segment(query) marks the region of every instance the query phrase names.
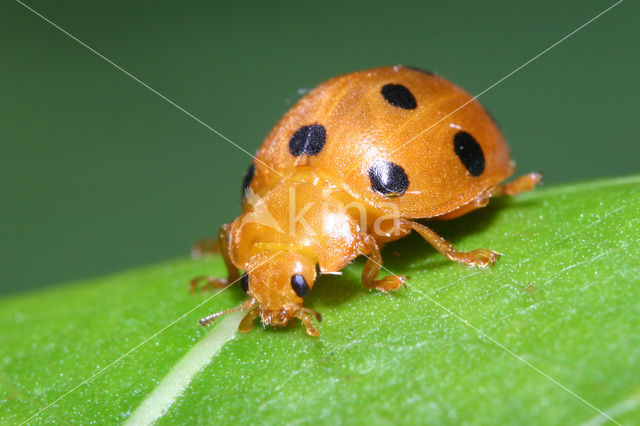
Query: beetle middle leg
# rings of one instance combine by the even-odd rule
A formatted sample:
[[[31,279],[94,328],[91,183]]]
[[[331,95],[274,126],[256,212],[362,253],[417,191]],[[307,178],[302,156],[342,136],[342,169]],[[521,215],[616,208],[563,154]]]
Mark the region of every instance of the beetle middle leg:
[[[488,249],[478,249],[467,252],[462,252],[455,249],[454,245],[446,240],[428,227],[413,221],[401,220],[399,225],[405,229],[412,229],[419,233],[425,240],[446,257],[451,260],[471,266],[485,268],[496,263],[499,257],[498,253]]]
[[[220,278],[206,275],[194,277],[190,282],[189,287],[192,294],[197,289],[199,284],[204,281],[205,285],[201,287],[202,291],[210,289],[224,288],[238,280],[240,276],[239,271],[231,261],[228,254],[229,232],[229,224],[224,224],[220,229],[218,235],[218,245],[227,269],[227,278]]]

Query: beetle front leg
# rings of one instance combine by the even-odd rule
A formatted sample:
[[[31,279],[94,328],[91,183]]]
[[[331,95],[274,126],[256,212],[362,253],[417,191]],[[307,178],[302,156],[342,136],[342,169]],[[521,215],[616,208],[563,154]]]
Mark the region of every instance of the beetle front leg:
[[[238,270],[229,257],[229,224],[224,224],[220,229],[218,235],[218,245],[227,269],[228,274],[227,278],[221,278],[210,276],[198,276],[192,279],[189,286],[190,292],[194,293],[200,282],[205,281],[206,283],[201,289],[202,291],[212,289],[223,288],[238,280],[240,276]]]
[[[446,257],[451,260],[471,266],[485,268],[496,263],[497,259],[499,258],[499,254],[489,249],[478,249],[467,252],[461,252],[456,250],[452,243],[447,241],[429,228],[416,222],[403,220],[400,223],[401,228],[414,230],[420,234],[425,240]]]
[[[405,283],[406,279],[404,276],[392,275],[387,276],[380,279],[376,279],[382,267],[382,257],[378,246],[375,239],[371,235],[366,235],[365,240],[365,244],[368,248],[368,253],[362,253],[367,255],[367,261],[362,272],[362,282],[368,290],[375,289],[385,292],[395,290]]]

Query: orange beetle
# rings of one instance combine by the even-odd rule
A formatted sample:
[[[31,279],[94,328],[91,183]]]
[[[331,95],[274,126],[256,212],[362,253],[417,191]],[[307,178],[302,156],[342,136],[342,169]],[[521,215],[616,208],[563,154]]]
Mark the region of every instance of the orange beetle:
[[[368,257],[361,276],[365,288],[386,291],[399,289],[406,277],[391,275],[377,279],[382,263],[380,249],[384,243],[401,238],[413,230],[450,260],[482,268],[497,262],[498,254],[486,248],[461,253],[428,227],[413,220],[423,218],[452,219],[486,205],[492,196],[531,190],[542,177],[533,172],[506,184],[500,184],[515,171],[506,142],[489,114],[468,94],[444,78],[422,70],[400,66],[378,68],[339,76],[322,84],[303,97],[276,125],[264,141],[246,175],[243,190],[243,214],[219,230],[218,242],[228,270],[228,278],[198,277],[190,282],[193,290],[202,279],[208,281],[207,287],[224,287],[239,280],[249,299],[237,307],[205,317],[199,322],[206,326],[223,314],[238,310],[248,310],[238,329],[249,331],[258,315],[264,325],[284,326],[293,318],[301,319],[311,337],[319,335],[312,318],[321,319],[320,314],[302,306],[304,298],[313,287],[317,274],[337,273],[361,254]]]

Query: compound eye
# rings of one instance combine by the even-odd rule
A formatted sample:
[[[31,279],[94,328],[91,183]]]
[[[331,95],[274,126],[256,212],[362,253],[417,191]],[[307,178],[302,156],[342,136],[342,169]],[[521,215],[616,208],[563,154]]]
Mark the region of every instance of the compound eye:
[[[310,289],[304,277],[300,274],[296,274],[291,277],[291,285],[296,294],[300,297],[305,297],[308,293]]]
[[[240,279],[240,285],[242,290],[246,293],[248,292],[249,286],[249,277],[246,273],[242,275]]]

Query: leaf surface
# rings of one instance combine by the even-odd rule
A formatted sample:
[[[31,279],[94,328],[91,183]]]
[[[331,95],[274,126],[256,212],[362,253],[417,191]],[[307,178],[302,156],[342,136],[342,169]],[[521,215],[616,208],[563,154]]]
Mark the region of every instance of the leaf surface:
[[[251,333],[223,336],[220,324],[207,331],[196,324],[199,317],[238,304],[244,296],[237,285],[217,295],[187,293],[187,280],[202,273],[223,274],[223,262],[217,257],[198,261],[178,260],[102,278],[0,300],[0,420],[5,423],[19,423],[65,394],[60,400],[31,419],[30,423],[111,423],[125,421],[144,403],[160,410],[159,424],[225,422],[363,423],[374,422],[513,424],[601,424],[605,419],[589,403],[624,423],[640,423],[640,176],[541,189],[512,199],[493,200],[490,206],[456,220],[434,224],[435,229],[461,249],[490,248],[503,254],[496,267],[479,271],[449,262],[414,234],[387,246],[383,252],[385,267],[397,274],[410,275],[409,287],[390,294],[365,291],[358,280],[363,261],[349,266],[342,276],[322,276],[305,303],[323,314],[319,339],[309,338],[300,324],[277,330],[257,326]],[[219,350],[188,378],[186,387],[170,403],[148,398],[172,376],[179,377],[196,350],[189,352],[203,338],[224,339]],[[66,394],[107,365],[102,373]]]

